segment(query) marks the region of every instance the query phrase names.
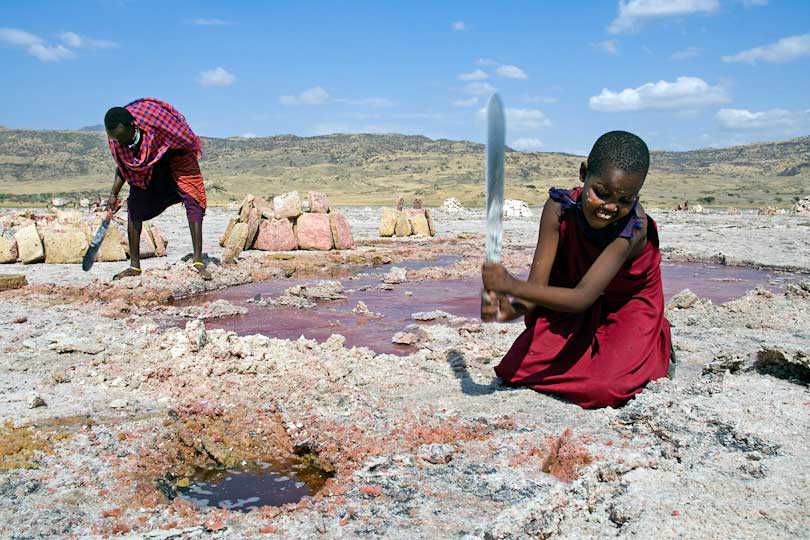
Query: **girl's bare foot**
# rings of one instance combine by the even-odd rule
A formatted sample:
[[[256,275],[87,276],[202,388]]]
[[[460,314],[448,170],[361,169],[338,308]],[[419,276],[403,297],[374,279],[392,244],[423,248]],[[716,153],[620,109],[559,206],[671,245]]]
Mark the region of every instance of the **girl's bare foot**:
[[[113,276],[113,280],[117,280],[122,278],[140,276],[142,272],[140,268],[129,267],[123,271],[118,273]]]

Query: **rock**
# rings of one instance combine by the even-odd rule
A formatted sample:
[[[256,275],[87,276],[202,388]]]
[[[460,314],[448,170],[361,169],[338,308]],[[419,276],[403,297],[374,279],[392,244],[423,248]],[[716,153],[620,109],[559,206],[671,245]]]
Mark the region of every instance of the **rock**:
[[[148,222],[144,222],[142,228],[139,245],[140,259],[147,259],[156,256],[156,249],[150,229],[150,225]]]
[[[396,211],[400,213],[403,209],[405,200],[404,197],[400,196],[397,201],[396,206]]]
[[[417,457],[431,464],[445,464],[451,461],[456,452],[456,448],[449,444],[427,444],[419,447],[416,453]]]
[[[109,403],[109,407],[113,409],[121,409],[126,408],[128,404],[127,400],[123,399],[115,399]]]
[[[83,216],[82,212],[74,210],[66,211],[57,210],[55,214],[56,214],[56,220],[58,224],[74,225],[79,224],[83,222]]]
[[[330,224],[333,242],[335,249],[341,250],[348,249],[353,249],[355,245],[350,227],[348,221],[341,213],[335,211],[329,214],[330,218]]]
[[[379,230],[380,236],[385,237],[390,237],[394,235],[395,227],[399,213],[398,211],[392,208],[383,208],[382,213]]]
[[[76,352],[92,355],[96,355],[105,350],[105,346],[94,339],[77,336],[60,336],[48,347],[61,354]]]
[[[721,353],[703,367],[703,374],[717,374],[727,371],[734,373],[738,372],[743,366],[745,362],[745,357],[736,353]]]
[[[17,243],[13,235],[10,231],[3,231],[0,235],[0,264],[13,263],[17,261],[18,255]]]
[[[431,212],[427,209],[424,210],[424,211],[428,226],[430,236],[434,236],[436,235],[436,231],[435,224],[433,220]]]
[[[254,244],[255,249],[267,251],[286,251],[298,249],[298,245],[291,221],[285,218],[283,219],[270,219],[262,221],[259,227],[258,235]]]
[[[667,309],[686,309],[694,305],[699,299],[699,297],[689,289],[685,289],[673,296],[667,305]]]
[[[300,197],[298,191],[294,191],[274,197],[273,202],[274,214],[277,219],[282,218],[295,218],[302,214]]]
[[[371,313],[366,304],[359,300],[355,308],[351,311],[357,315],[366,316],[370,315]]]
[[[326,251],[332,249],[333,246],[331,224],[330,218],[328,214],[320,214],[310,213],[301,215],[297,220],[294,229],[299,248],[306,250],[317,250]]]
[[[238,218],[231,218],[223,234],[220,238],[219,242],[220,246],[225,247],[228,239],[234,227],[238,222]]]
[[[741,215],[741,212],[739,208],[734,207],[731,207],[727,208],[726,213],[728,215]]]
[[[810,281],[805,281],[798,284],[790,283],[785,286],[785,292],[786,296],[790,296],[810,299]]]
[[[700,214],[706,213],[705,212],[705,210],[703,206],[699,204],[696,204],[690,208],[691,213]]]
[[[797,380],[802,383],[806,384],[810,383],[810,355],[807,351],[798,350],[791,352],[785,349],[776,347],[763,347],[757,354],[757,359],[753,366],[758,372],[772,375],[782,379]]]
[[[389,284],[397,284],[404,283],[407,279],[407,274],[406,269],[399,267],[392,267],[383,277],[383,282]]]
[[[166,256],[167,251],[168,241],[160,228],[156,225],[150,223],[148,229],[151,235],[155,251],[156,256],[161,257]]]
[[[27,406],[31,409],[46,406],[46,402],[39,394],[34,393],[29,396],[27,402]]]
[[[421,198],[417,197],[415,199],[414,197],[412,208],[415,209],[419,210],[423,209],[423,201]]]
[[[410,315],[413,320],[424,321],[431,321],[436,319],[445,318],[451,318],[455,317],[451,314],[440,310],[433,310],[435,311],[423,312],[417,312]]]
[[[234,248],[237,250],[237,254],[243,250],[248,234],[248,224],[246,223],[240,222],[235,224],[226,242],[225,247],[228,248]]]
[[[778,213],[776,208],[771,206],[766,206],[768,207],[760,208],[757,213],[759,215],[766,215],[770,216],[777,215],[777,212]]]
[[[25,274],[7,274],[3,275],[0,275],[0,291],[15,289],[23,287],[27,285],[27,280]]]
[[[197,352],[203,349],[208,342],[206,330],[204,322],[198,318],[187,323],[185,329],[186,336],[188,337],[190,344],[190,352]]]
[[[791,211],[791,215],[804,216],[810,216],[810,197],[807,197],[798,201],[792,206]]]
[[[407,213],[403,211],[399,213],[396,220],[395,229],[395,235],[398,237],[406,237],[412,235],[412,226]]]
[[[30,264],[43,261],[45,257],[45,252],[36,224],[33,223],[19,229],[13,234],[17,244],[20,261],[25,264]]]
[[[457,214],[463,212],[464,208],[456,197],[452,197],[445,200],[442,205],[442,210],[449,214]]]
[[[521,200],[505,199],[503,207],[503,213],[504,217],[514,218],[533,217],[534,213],[530,208],[527,203]]]
[[[59,263],[80,263],[88,247],[87,233],[81,228],[72,228],[64,231],[50,229],[46,229],[42,232],[45,254],[45,262],[50,264]]]
[[[179,314],[184,317],[190,317],[200,319],[207,319],[242,315],[248,312],[247,308],[235,305],[224,299],[218,299],[209,304],[205,304],[201,306],[191,306],[182,310]]]
[[[113,262],[126,260],[127,256],[124,237],[120,228],[114,223],[110,223],[106,234],[99,249],[97,260],[103,262]],[[93,228],[97,229],[100,222]]]
[[[242,249],[248,250],[252,248],[256,239],[261,219],[259,212],[255,208],[251,208],[247,220],[247,230],[245,242]]]
[[[393,336],[391,340],[393,344],[410,345],[414,345],[419,341],[419,337],[415,334],[408,332],[399,332]]]
[[[294,296],[317,300],[325,300],[329,301],[347,298],[344,293],[343,285],[340,281],[332,280],[323,280],[314,283],[294,286],[289,288],[285,291],[285,295]]]
[[[255,208],[259,214],[261,218],[270,220],[275,219],[275,214],[273,204],[260,197],[256,197],[253,202]]]
[[[408,218],[411,228],[411,234],[431,237],[429,225],[423,210],[418,210],[408,214]]]
[[[330,204],[328,198],[324,193],[316,191],[311,191],[308,193],[309,205],[309,212],[316,213],[329,213],[330,209]]]
[[[248,194],[243,200],[238,209],[239,215],[238,222],[247,222],[248,217],[250,212],[254,207],[255,196]]]

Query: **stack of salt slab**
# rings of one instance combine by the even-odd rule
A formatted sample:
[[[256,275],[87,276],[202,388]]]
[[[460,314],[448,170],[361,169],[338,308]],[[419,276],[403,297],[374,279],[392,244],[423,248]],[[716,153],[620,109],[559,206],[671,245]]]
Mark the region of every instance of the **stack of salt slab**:
[[[86,215],[78,211],[57,211],[53,213],[34,213],[28,212],[0,217],[0,263],[14,263],[18,261],[27,264],[43,262],[48,263],[80,263],[101,220],[100,215]],[[97,257],[97,261],[109,262],[126,260],[129,252],[126,237],[115,224],[111,222]],[[141,258],[148,258],[156,256],[165,256],[168,242],[158,227],[147,222],[143,226],[140,249]]]
[[[428,236],[432,237],[436,235],[435,225],[428,209],[416,208],[399,210],[395,208],[383,208],[379,231],[381,237],[389,237],[393,236],[404,237],[415,235]]]
[[[253,195],[247,195],[240,205],[237,217],[232,218],[220,240],[220,245],[226,248],[223,259],[231,262],[242,250],[253,249],[268,251],[313,250],[352,249],[355,245],[348,222],[342,214],[330,208],[328,198],[324,193],[311,191],[302,197],[297,190],[274,197],[271,203]]]

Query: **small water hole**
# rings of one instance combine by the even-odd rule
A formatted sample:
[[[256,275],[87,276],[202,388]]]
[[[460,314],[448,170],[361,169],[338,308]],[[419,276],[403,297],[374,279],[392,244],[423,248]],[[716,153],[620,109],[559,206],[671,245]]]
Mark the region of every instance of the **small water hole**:
[[[188,478],[181,479],[176,484],[176,496],[199,507],[214,507],[235,511],[248,512],[263,506],[279,506],[298,502],[317,493],[332,474],[317,466],[310,460],[295,460],[291,461],[265,462],[267,461],[244,462],[237,468],[199,469]]]

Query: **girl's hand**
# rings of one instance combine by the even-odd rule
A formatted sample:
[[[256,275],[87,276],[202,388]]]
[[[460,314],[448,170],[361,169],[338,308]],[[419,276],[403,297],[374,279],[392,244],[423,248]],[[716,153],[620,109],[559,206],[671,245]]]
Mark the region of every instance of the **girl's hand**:
[[[511,294],[511,286],[514,281],[514,279],[502,265],[498,263],[485,262],[482,267],[482,278],[485,291],[488,291],[505,294]]]

